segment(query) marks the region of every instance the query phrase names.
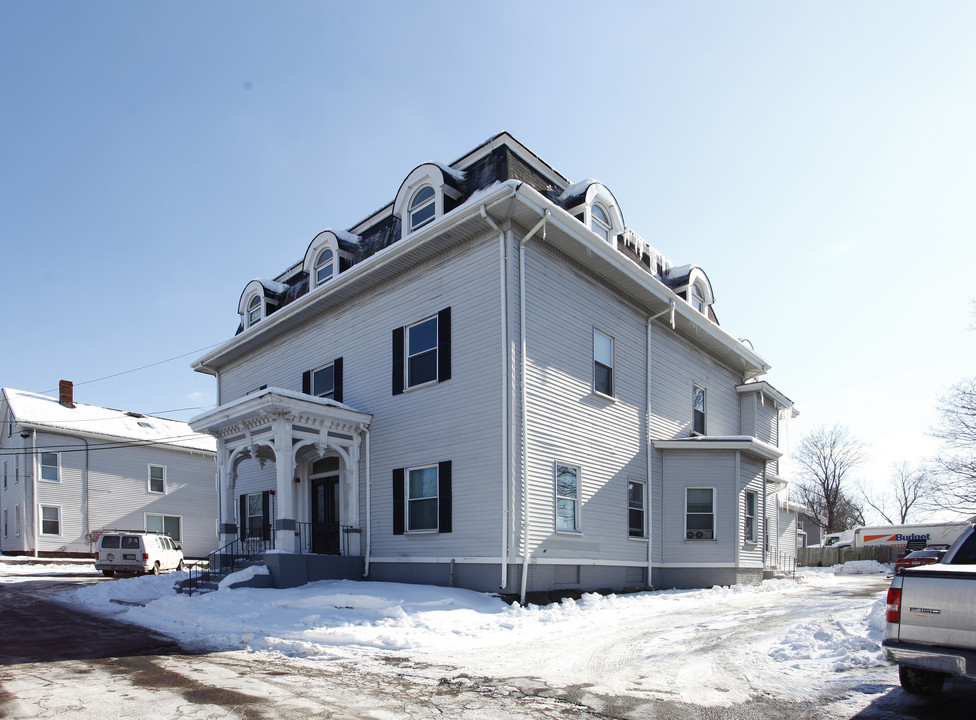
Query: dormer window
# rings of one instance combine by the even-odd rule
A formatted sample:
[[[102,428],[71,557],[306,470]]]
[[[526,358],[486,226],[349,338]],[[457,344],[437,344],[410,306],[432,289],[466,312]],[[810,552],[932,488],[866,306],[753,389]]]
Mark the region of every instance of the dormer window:
[[[261,320],[263,313],[262,300],[260,296],[256,295],[249,300],[247,314],[247,325],[248,327],[252,326]]]
[[[333,230],[324,230],[314,237],[306,251],[302,269],[308,274],[310,290],[324,285],[335,279],[352,265],[359,237],[348,232]]]
[[[423,187],[414,195],[409,207],[410,225],[411,232],[431,222],[435,218],[436,200],[436,195],[434,190],[431,186],[427,185]]]
[[[432,224],[457,206],[462,196],[463,172],[433,163],[426,163],[417,167],[406,177],[397,193],[393,206],[393,215],[400,220],[402,237],[406,237],[418,230]]]
[[[593,204],[591,211],[591,229],[605,240],[611,243],[611,234],[612,224],[607,210],[600,204]]]
[[[690,291],[691,297],[691,303],[694,309],[702,314],[706,314],[707,303],[706,298],[706,292],[702,285],[698,282],[692,284]]]
[[[326,248],[317,257],[314,268],[315,286],[322,284],[333,278],[334,272],[334,262],[335,256],[331,249]]]

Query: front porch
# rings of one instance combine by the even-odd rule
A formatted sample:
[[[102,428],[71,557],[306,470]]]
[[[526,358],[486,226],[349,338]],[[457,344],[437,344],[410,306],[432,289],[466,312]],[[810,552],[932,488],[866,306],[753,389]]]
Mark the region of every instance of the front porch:
[[[304,557],[318,555],[347,559],[331,565],[349,568],[364,556],[364,524],[360,506],[360,465],[362,445],[368,442],[368,430],[372,417],[333,400],[276,388],[266,388],[220,406],[191,420],[191,428],[215,436],[218,447],[218,528],[220,549],[236,546],[241,554],[252,556],[258,554]],[[302,564],[311,568],[312,575],[318,575],[329,562],[286,561],[288,568]],[[243,463],[248,463],[245,481],[241,482],[240,470]]]

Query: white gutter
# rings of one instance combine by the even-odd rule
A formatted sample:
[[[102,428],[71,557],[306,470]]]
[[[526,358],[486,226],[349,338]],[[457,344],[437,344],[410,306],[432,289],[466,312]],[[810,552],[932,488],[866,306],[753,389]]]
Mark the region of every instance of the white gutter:
[[[527,233],[519,243],[519,286],[520,332],[520,381],[521,416],[520,420],[522,455],[521,471],[523,516],[522,547],[523,558],[520,588],[520,604],[525,605],[527,579],[529,560],[529,517],[527,463],[527,452],[526,403],[527,399],[526,384],[526,350],[527,344],[526,337],[525,246],[528,241],[539,229],[543,227],[543,239],[545,239],[544,226],[552,214],[546,209],[541,220]]]
[[[371,543],[371,463],[370,438],[371,432],[364,422],[360,427],[361,431],[365,433],[366,446],[365,451],[366,497],[366,546],[364,558],[364,572],[363,577],[368,577],[370,569]]]
[[[508,582],[508,543],[511,521],[508,504],[509,463],[507,438],[508,434],[507,420],[508,416],[509,376],[508,365],[508,317],[507,264],[505,234],[488,214],[484,204],[479,210],[482,217],[498,235],[499,243],[499,260],[501,311],[501,351],[502,355],[501,370],[502,377],[501,438],[502,448],[501,501],[502,511],[501,534],[501,571],[499,588],[505,589]]]
[[[645,498],[647,523],[647,588],[653,588],[653,557],[652,553],[653,539],[653,513],[651,508],[653,493],[652,468],[652,439],[651,434],[652,400],[652,324],[654,320],[666,314],[671,313],[672,330],[674,326],[674,312],[675,304],[673,300],[669,309],[660,312],[648,318],[646,322],[647,334],[646,340],[647,366],[646,395],[646,436],[645,440],[646,456],[647,497]]]

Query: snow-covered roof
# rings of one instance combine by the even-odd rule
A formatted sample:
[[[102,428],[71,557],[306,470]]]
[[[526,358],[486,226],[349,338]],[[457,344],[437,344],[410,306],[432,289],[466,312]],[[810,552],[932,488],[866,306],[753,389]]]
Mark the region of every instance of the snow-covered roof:
[[[15,422],[24,426],[47,429],[68,434],[114,438],[150,445],[162,445],[191,450],[216,452],[216,440],[209,436],[193,432],[188,424],[184,422],[75,402],[73,407],[62,406],[57,399],[43,395],[4,387],[2,392]]]

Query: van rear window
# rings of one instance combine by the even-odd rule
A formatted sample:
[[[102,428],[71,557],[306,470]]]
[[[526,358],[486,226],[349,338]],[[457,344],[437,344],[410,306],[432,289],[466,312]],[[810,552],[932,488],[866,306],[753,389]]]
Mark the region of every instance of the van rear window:
[[[122,549],[140,549],[140,538],[137,536],[122,536]]]
[[[104,535],[101,539],[101,548],[120,548],[120,536],[114,535]]]

